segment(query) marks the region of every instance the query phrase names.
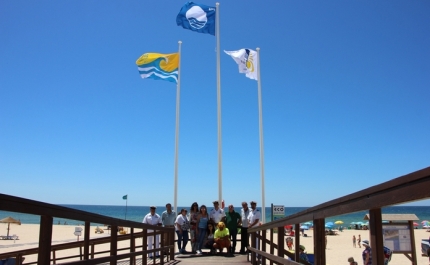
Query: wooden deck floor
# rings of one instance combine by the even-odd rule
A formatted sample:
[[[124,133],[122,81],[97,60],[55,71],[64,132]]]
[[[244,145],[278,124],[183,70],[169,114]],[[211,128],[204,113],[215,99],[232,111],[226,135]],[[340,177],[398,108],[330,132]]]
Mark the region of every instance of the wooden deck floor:
[[[165,259],[165,264],[170,265],[186,265],[191,264],[195,265],[197,264],[220,265],[224,265],[233,264],[238,265],[245,264],[249,265],[251,263],[247,261],[247,255],[241,255],[237,253],[233,255],[222,254],[212,255],[206,253],[202,255],[188,254],[176,255],[174,260],[167,262],[167,259]],[[154,260],[152,259],[147,259],[147,265],[156,264],[160,264],[160,259],[158,258]],[[129,261],[125,261],[121,262],[118,262],[118,265],[125,265],[129,264]],[[142,259],[136,259],[136,265],[142,265]]]
[[[172,264],[178,264],[182,265],[193,264],[198,264],[219,265],[223,265],[234,264],[238,265],[243,264],[251,264],[247,260],[247,255],[242,255],[235,253],[237,254],[231,255],[224,254],[210,255],[206,254],[202,255],[180,255],[176,256]]]

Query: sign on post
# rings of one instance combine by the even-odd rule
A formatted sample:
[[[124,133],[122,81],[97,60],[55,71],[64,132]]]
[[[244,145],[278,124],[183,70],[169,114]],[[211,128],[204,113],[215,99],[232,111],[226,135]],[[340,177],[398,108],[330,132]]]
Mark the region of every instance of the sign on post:
[[[80,227],[75,227],[75,230],[74,235],[77,236],[77,241],[79,241],[79,236],[81,236],[81,231],[84,230]]]
[[[285,209],[283,205],[273,205],[272,203],[272,221],[285,217]]]

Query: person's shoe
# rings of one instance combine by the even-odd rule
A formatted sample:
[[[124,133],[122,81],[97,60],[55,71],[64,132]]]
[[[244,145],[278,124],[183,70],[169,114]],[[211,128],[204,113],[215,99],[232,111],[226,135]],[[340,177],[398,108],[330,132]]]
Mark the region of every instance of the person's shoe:
[[[199,250],[196,251],[197,255],[202,255],[202,252]]]
[[[155,257],[151,256],[148,258],[152,259]]]

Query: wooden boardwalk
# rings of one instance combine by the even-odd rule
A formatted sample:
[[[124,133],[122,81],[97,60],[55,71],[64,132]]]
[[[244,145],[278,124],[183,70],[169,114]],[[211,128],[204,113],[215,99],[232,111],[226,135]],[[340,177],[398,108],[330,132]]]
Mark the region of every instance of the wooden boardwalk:
[[[211,255],[206,254],[200,255],[179,255],[175,257],[175,261],[170,264],[178,264],[182,265],[193,264],[222,265],[234,264],[238,265],[243,264],[251,264],[247,259],[247,255],[242,255],[237,253],[233,255],[229,255],[224,253],[223,254]]]
[[[167,261],[167,259],[164,260],[164,264],[169,265],[186,265],[191,264],[195,265],[197,264],[220,265],[224,265],[233,264],[237,265],[246,264],[248,265],[252,263],[247,261],[247,255],[241,255],[237,253],[233,255],[228,255],[224,253],[215,255],[209,255],[207,252],[202,255],[190,254],[185,254],[175,255],[175,260]],[[146,265],[156,264],[160,264],[160,260],[158,257],[154,260],[148,258]],[[131,263],[127,260],[128,261],[118,261],[117,265],[127,265]],[[142,265],[142,259],[136,259],[136,265]],[[104,265],[109,265],[109,263],[105,263]]]

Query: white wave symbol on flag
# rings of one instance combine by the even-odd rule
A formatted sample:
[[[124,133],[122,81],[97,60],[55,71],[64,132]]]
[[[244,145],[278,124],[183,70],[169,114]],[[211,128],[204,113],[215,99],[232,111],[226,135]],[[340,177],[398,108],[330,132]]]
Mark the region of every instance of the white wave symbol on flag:
[[[206,23],[206,21],[200,21],[195,18],[189,18],[188,20],[191,26],[195,28],[200,29],[204,27]]]
[[[170,73],[166,73],[155,67],[149,67],[141,68],[143,67],[138,67],[139,72],[142,78],[147,78],[152,76],[153,75],[154,75],[162,79],[165,79],[172,78],[177,82],[178,71],[174,71]]]

